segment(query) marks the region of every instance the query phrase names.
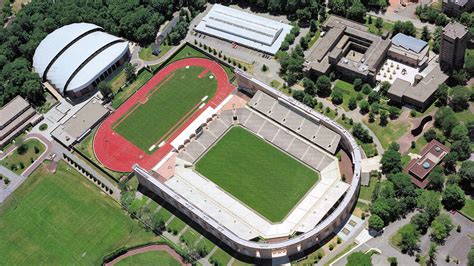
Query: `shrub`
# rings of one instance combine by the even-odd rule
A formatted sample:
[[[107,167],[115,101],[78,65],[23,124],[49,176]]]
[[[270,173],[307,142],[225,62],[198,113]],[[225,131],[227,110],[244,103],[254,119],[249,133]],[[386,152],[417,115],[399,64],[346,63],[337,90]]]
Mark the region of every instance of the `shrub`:
[[[341,244],[342,241],[340,237],[337,237],[337,244]]]
[[[39,146],[34,146],[34,150],[35,154],[38,154],[40,151],[41,150],[37,147]]]
[[[22,143],[18,146],[17,151],[17,153],[21,155],[25,154],[28,150],[28,148],[29,148],[27,144],[23,143]]]
[[[21,169],[24,169],[25,167],[24,163],[22,162],[19,163]]]
[[[330,244],[329,245],[329,249],[331,252],[334,248],[334,244],[332,243]]]
[[[44,123],[39,126],[39,130],[42,131],[46,130],[48,127],[48,125]]]
[[[265,64],[264,63],[261,69],[263,72],[266,72],[268,69],[267,65]]]
[[[410,116],[412,117],[416,117],[417,115],[417,111],[412,109],[410,112]]]

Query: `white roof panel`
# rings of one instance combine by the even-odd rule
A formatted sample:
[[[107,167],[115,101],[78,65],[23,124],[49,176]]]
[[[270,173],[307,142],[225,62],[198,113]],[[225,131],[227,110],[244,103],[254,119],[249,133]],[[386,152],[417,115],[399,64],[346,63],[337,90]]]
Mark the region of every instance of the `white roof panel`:
[[[83,37],[68,48],[53,64],[50,68],[47,74],[47,79],[51,81],[60,92],[63,93],[65,88],[66,83],[73,73],[93,54],[105,46],[113,42],[121,40],[121,39],[112,35],[102,32],[93,32]]]
[[[123,56],[128,50],[128,42],[120,42],[112,45],[108,47],[99,54],[90,60],[87,64],[82,67],[79,71],[72,79],[68,85],[67,91],[77,91],[87,86],[96,79],[106,70],[113,64]]]
[[[239,10],[217,4],[215,4],[207,14],[203,18],[194,30],[233,42],[274,55],[278,50],[285,37],[290,31],[292,27],[286,24],[249,13]]]
[[[102,30],[102,28],[96,25],[87,23],[74,23],[57,29],[51,33],[44,39],[40,43],[35,51],[33,58],[33,66],[36,72],[41,76],[42,76],[48,65],[58,53],[62,50],[69,44],[83,34],[92,30]]]

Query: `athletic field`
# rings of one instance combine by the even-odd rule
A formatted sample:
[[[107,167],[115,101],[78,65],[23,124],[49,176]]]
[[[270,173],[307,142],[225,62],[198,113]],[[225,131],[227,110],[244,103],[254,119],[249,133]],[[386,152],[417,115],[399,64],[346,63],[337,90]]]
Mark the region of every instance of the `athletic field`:
[[[196,164],[196,170],[210,180],[245,204],[273,222],[280,222],[318,180],[318,174],[311,169],[242,127],[233,127],[224,135],[222,139],[205,154]]]
[[[148,93],[148,95],[135,104],[132,108],[114,123],[113,128],[116,132],[145,152],[150,153],[154,152],[153,145],[156,147],[163,141],[167,140],[172,134],[176,130],[191,116],[196,112],[201,104],[205,103],[213,97],[217,88],[217,82],[215,77],[205,68],[198,66],[191,66],[187,68],[180,68],[171,73]]]
[[[151,233],[144,230],[120,208],[118,204],[97,188],[89,181],[61,160],[55,174],[48,172],[44,166],[37,169],[0,207],[0,265],[101,265],[103,256],[120,247],[134,245],[159,239]]]

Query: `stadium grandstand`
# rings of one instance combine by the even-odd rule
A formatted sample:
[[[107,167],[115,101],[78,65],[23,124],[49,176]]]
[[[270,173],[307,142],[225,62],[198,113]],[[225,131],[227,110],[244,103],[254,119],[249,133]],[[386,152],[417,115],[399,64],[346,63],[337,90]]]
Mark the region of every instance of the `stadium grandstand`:
[[[44,82],[48,81],[57,90],[63,95],[73,98],[82,96],[94,90],[99,82],[103,80],[117,68],[128,60],[130,56],[128,42],[122,38],[116,37],[105,32],[104,29],[96,25],[87,23],[76,23],[64,26],[54,31],[41,41],[34,54],[33,59],[33,68],[40,76]]]
[[[196,31],[207,35],[237,43],[241,45],[273,55],[278,51],[285,37],[290,31],[292,27],[286,24],[249,13],[217,4],[215,4],[207,14],[195,28]]]

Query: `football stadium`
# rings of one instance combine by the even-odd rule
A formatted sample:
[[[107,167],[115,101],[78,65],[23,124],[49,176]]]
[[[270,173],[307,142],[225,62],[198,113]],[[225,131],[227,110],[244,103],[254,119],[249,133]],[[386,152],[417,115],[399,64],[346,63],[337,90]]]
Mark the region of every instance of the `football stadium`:
[[[116,171],[134,171],[143,187],[155,194],[237,253],[247,257],[266,259],[297,255],[325,240],[346,222],[356,201],[359,186],[361,154],[358,145],[349,132],[335,122],[241,71],[236,71],[236,87],[230,83],[224,70],[217,62],[202,58],[187,58],[167,65],[101,124],[94,139],[94,150],[98,159],[107,167]]]

